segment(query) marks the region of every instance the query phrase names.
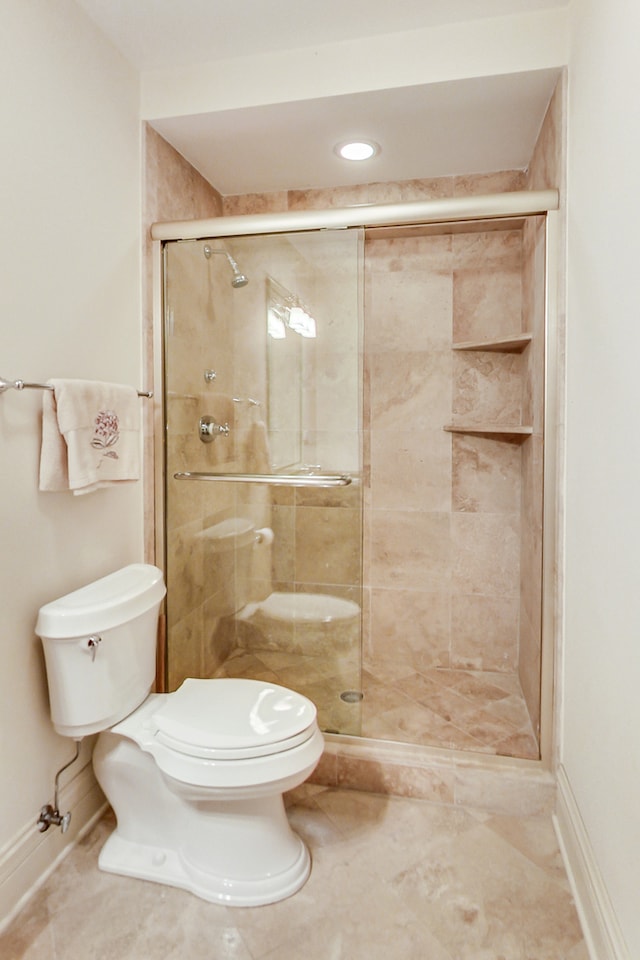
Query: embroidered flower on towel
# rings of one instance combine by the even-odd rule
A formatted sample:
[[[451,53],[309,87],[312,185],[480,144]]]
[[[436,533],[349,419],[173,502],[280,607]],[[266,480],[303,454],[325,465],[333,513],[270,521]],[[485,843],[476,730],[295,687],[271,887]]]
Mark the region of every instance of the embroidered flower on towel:
[[[90,445],[95,448],[104,449],[111,447],[119,440],[119,422],[117,414],[110,410],[100,410],[94,422],[95,426],[93,438]],[[103,455],[114,459],[118,459],[118,455],[114,450],[110,450]]]

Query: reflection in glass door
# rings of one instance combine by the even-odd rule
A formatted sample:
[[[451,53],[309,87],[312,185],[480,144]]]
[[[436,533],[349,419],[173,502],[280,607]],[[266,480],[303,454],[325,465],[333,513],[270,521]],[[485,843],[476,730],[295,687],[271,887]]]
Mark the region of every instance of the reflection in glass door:
[[[174,690],[185,677],[245,676],[279,683],[306,694],[316,703],[323,730],[357,735],[360,731],[362,570],[362,463],[361,230],[340,230],[264,236],[167,242],[164,249],[164,340],[166,441],[165,446],[165,528],[167,596],[167,689]]]

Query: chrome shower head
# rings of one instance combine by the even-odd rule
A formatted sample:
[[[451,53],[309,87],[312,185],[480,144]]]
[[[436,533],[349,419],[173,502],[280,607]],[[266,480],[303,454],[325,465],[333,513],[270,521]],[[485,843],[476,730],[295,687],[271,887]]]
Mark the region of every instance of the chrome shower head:
[[[234,276],[231,282],[232,287],[237,288],[246,286],[249,282],[248,277],[241,272],[236,261],[228,253],[227,256],[233,271]]]
[[[234,275],[231,281],[232,288],[240,288],[246,286],[249,282],[248,277],[241,272],[236,261],[227,251],[221,248],[213,248],[207,244],[203,248],[204,255],[208,260],[214,254],[221,254],[226,256]]]

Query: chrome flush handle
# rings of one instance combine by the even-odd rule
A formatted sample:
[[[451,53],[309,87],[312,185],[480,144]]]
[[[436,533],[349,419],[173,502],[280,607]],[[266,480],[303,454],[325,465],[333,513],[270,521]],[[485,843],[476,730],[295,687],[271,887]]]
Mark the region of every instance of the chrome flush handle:
[[[92,658],[92,662],[95,662],[96,656],[98,649],[99,644],[102,642],[102,638],[97,635],[92,635],[87,639],[86,644],[86,648],[91,652]]]

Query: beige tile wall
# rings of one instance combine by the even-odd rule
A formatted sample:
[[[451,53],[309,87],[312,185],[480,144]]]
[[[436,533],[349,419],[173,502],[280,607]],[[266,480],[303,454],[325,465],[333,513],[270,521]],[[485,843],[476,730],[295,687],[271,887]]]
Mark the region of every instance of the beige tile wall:
[[[270,525],[270,504],[263,489],[224,483],[192,482],[174,479],[175,472],[248,472],[259,452],[253,435],[261,413],[248,403],[250,397],[265,397],[264,344],[257,343],[265,323],[246,328],[257,309],[264,318],[263,288],[259,283],[235,290],[230,284],[231,274],[226,257],[216,254],[207,259],[204,254],[204,242],[167,245],[167,307],[170,313],[166,374],[167,402],[167,574],[168,689],[175,689],[186,676],[211,676],[235,644],[235,631],[228,628],[225,618],[235,610],[235,590],[243,591],[247,599],[259,599],[249,582],[250,572],[255,581],[269,578],[268,553],[252,550],[252,536],[239,550],[219,537],[213,540],[202,533],[230,518],[258,529]],[[229,427],[229,436],[218,435],[211,443],[202,443],[198,430],[199,419],[204,414]],[[215,370],[215,381],[205,380],[205,370]],[[224,246],[240,260],[240,253],[228,242]],[[255,281],[258,265],[242,264],[249,273],[253,267]],[[251,572],[248,567],[249,555],[255,560]]]
[[[208,444],[201,443],[198,433],[199,417],[204,414],[214,417],[219,423],[233,422],[232,382],[226,378],[233,362],[233,335],[228,320],[232,288],[224,283],[226,262],[222,257],[205,258],[202,243],[194,244],[172,244],[167,249],[167,303],[168,319],[166,377],[167,460],[166,513],[167,577],[168,685],[172,690],[187,676],[202,676],[212,652],[214,667],[226,651],[212,651],[211,638],[220,617],[213,614],[224,606],[225,585],[234,574],[233,553],[227,550],[216,557],[221,566],[228,567],[225,578],[210,576],[212,543],[201,535],[204,529],[233,514],[234,491],[225,484],[214,492],[208,484],[174,480],[174,473],[181,471],[207,472],[232,468],[234,463],[234,445],[223,436]],[[214,358],[219,378],[213,386],[205,381],[204,370],[214,367]],[[210,345],[216,329],[215,358]],[[210,337],[206,336],[207,325],[211,326]]]
[[[404,660],[407,676],[415,669],[437,666],[513,671],[518,659],[521,448],[493,439],[447,434],[442,430],[445,423],[521,423],[524,361],[518,354],[452,353],[451,343],[517,334],[521,329],[521,230],[370,241],[367,245],[366,267],[365,350],[368,391],[365,406],[372,475],[365,519],[369,550],[365,578],[370,600],[365,663],[377,674],[392,666],[397,676],[399,657]]]

